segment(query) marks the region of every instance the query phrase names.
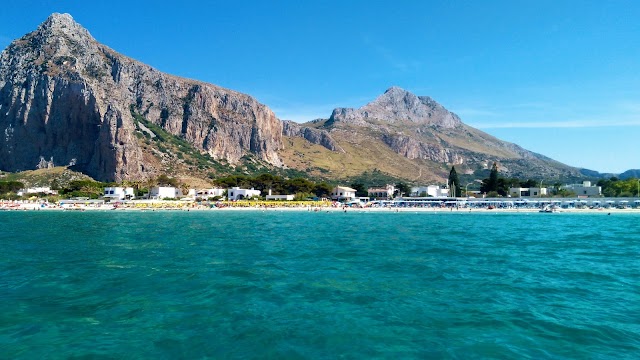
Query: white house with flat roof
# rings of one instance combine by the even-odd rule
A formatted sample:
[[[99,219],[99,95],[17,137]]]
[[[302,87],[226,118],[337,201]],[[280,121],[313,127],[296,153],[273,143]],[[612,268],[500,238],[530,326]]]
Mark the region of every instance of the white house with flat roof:
[[[449,188],[436,185],[430,185],[428,186],[420,186],[411,188],[411,197],[449,197]]]
[[[267,200],[286,201],[290,201],[294,200],[295,196],[295,195],[288,194],[284,195],[273,195],[271,189],[269,189],[268,195],[266,195],[265,199]]]
[[[570,184],[562,186],[562,188],[573,192],[579,197],[583,197],[602,196],[601,186],[592,186],[590,181],[583,181],[583,184]]]
[[[156,199],[160,200],[165,199],[176,199],[182,197],[182,192],[179,188],[171,187],[159,186],[157,187],[153,187],[150,189],[149,196],[150,199]]]
[[[354,199],[356,196],[356,190],[345,186],[336,186],[332,191],[331,196],[332,200],[341,201]]]
[[[255,196],[260,196],[261,192],[260,190],[250,189],[242,189],[238,187],[233,187],[229,189],[227,189],[227,197],[229,201],[233,201],[245,199],[254,197]]]
[[[116,200],[129,200],[135,198],[135,193],[133,187],[105,187],[104,190],[103,196],[105,199]]]
[[[23,196],[29,194],[38,194],[42,193],[43,194],[54,195],[58,194],[58,190],[51,190],[50,187],[35,187],[31,188],[21,189],[15,193],[19,196]]]
[[[217,197],[221,197],[224,195],[225,189],[219,188],[211,188],[207,189],[190,189],[189,194],[188,194],[190,197],[197,198],[205,199],[206,200],[210,198]]]
[[[275,200],[290,201],[294,200],[295,196],[295,195],[288,194],[286,195],[268,195],[264,198],[267,200]]]
[[[547,188],[537,188],[533,187],[529,188],[523,188],[517,187],[519,188],[509,188],[509,195],[512,197],[524,198],[529,197],[538,197],[545,196],[549,193]]]

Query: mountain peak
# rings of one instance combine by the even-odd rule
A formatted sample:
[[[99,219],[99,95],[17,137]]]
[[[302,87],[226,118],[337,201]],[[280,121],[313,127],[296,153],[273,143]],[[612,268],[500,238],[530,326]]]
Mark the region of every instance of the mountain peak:
[[[461,122],[458,116],[450,112],[441,105],[436,102],[429,97],[423,96],[418,96],[397,86],[392,86],[373,101],[358,109],[335,109],[332,117],[334,121],[340,121],[361,122],[367,119],[381,120],[389,123],[404,122],[441,126],[447,128],[452,128],[458,126]]]
[[[72,16],[68,13],[52,13],[45,21],[44,23],[49,25],[54,24],[70,24],[75,23],[75,22]]]
[[[93,39],[87,30],[83,26],[76,22],[70,14],[66,13],[53,13],[37,28],[36,33],[42,34],[65,35],[73,37],[81,37]]]
[[[397,86],[392,86],[372,102],[365,106],[381,106],[393,111],[399,112],[403,110],[411,111],[420,106],[420,101],[418,97],[412,93]]]
[[[400,87],[393,85],[395,86],[392,86],[385,91],[384,94],[391,93],[409,93],[408,91]]]

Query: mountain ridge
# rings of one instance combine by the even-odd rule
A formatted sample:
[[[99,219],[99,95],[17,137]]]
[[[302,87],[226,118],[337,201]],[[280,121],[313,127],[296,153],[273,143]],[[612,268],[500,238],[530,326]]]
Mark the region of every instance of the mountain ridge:
[[[392,86],[372,101],[358,108],[335,108],[328,119],[317,119],[297,126],[301,128],[323,130],[331,139],[333,145],[345,149],[349,147],[346,143],[357,144],[355,151],[365,143],[379,148],[386,147],[400,157],[414,163],[398,162],[412,170],[403,174],[407,177],[418,172],[417,178],[423,180],[444,181],[451,166],[455,166],[467,174],[479,173],[490,168],[494,161],[499,163],[503,173],[507,176],[523,177],[578,178],[582,176],[575,168],[562,164],[543,155],[531,152],[515,144],[503,141],[467,125],[455,114],[428,96],[418,96],[396,86]],[[359,160],[373,164],[363,153]],[[391,173],[400,175],[404,172],[398,169],[391,169]],[[308,168],[316,167],[313,161],[305,163]],[[350,167],[356,166],[355,161],[350,161]],[[289,156],[288,161],[298,161]]]
[[[241,166],[244,160],[260,163],[259,169],[293,169],[311,176],[347,178],[361,172],[382,168],[394,177],[422,181],[442,181],[453,164],[467,175],[484,171],[497,161],[506,175],[525,177],[581,177],[576,169],[497,138],[464,124],[458,116],[427,96],[418,96],[394,85],[375,99],[359,108],[335,108],[329,118],[301,124],[278,119],[272,110],[251,96],[212,84],[163,73],[150,66],[121,54],[98,42],[68,14],[52,14],[37,29],[14,41],[0,55],[0,128],[5,133],[0,150],[0,169],[13,171],[58,165],[68,165],[99,180],[146,179],[165,172],[202,175],[214,173],[224,166]]]

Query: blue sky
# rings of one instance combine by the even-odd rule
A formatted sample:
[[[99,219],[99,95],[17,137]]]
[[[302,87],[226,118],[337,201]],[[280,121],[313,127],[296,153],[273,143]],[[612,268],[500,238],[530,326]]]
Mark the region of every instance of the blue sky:
[[[573,166],[615,173],[640,166],[640,2],[634,1],[370,1],[136,1],[24,1],[10,1],[0,7],[0,47],[4,48],[13,40],[36,28],[51,12],[68,12],[99,41],[126,55],[149,64],[164,72],[209,82],[250,94],[273,109],[278,117],[301,122],[330,115],[334,107],[361,107],[395,84],[418,95],[428,95],[461,117],[464,122],[498,137]]]

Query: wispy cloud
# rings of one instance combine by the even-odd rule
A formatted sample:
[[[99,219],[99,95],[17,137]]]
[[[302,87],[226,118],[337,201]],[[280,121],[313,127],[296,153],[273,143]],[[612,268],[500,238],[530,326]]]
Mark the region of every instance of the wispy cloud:
[[[622,111],[634,113],[638,115],[640,118],[640,102],[627,101],[623,101],[616,104],[617,108],[621,110]]]
[[[504,105],[502,108],[507,109],[548,109],[552,107],[553,105],[549,103],[541,102],[525,102],[521,103],[517,103]]]
[[[585,128],[608,127],[633,127],[640,126],[640,118],[635,119],[606,121],[607,120],[577,120],[561,121],[525,122],[483,123],[476,123],[472,125],[477,128],[486,129],[513,128]]]
[[[364,36],[363,40],[366,45],[373,50],[373,52],[381,58],[389,65],[394,69],[403,72],[409,72],[417,69],[421,66],[421,62],[416,60],[404,59],[398,56],[392,51],[388,48],[374,41],[368,36]]]
[[[498,112],[491,110],[475,108],[461,108],[463,109],[459,109],[453,110],[453,112],[464,118],[465,117],[475,116],[479,116],[492,117],[500,115]]]

